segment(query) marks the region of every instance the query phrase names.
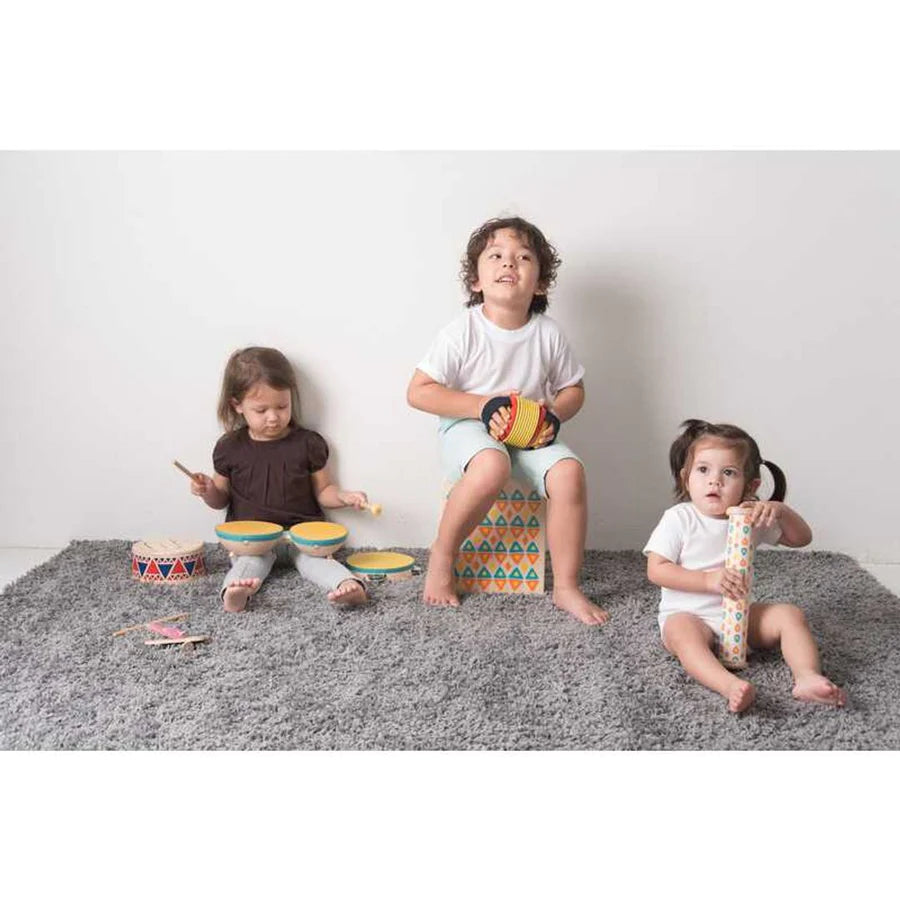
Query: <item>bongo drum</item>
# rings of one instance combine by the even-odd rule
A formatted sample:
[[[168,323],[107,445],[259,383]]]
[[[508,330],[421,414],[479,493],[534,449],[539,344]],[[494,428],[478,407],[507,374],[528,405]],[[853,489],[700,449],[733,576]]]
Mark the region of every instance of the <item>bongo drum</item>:
[[[354,553],[347,558],[346,565],[353,572],[367,576],[385,576],[390,580],[399,580],[411,577],[413,567],[415,563],[414,558],[406,554],[388,551]]]
[[[132,546],[132,556],[131,573],[133,578],[144,583],[174,583],[188,580],[206,573],[202,542],[171,539],[155,539],[135,542]]]
[[[221,543],[232,555],[264,555],[272,550],[277,544],[283,540],[284,530],[281,526],[275,523],[251,520],[238,520],[224,523],[216,527],[215,531]]]
[[[343,546],[348,536],[348,529],[339,524],[325,521],[298,523],[290,528],[289,533],[290,540],[300,551],[311,556],[324,557],[329,557]]]

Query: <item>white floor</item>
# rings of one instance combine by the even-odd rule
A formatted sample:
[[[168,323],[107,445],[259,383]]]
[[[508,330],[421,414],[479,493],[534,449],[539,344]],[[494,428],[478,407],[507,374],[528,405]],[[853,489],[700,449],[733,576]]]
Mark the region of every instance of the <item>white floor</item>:
[[[52,557],[63,548],[0,548],[0,589],[36,566]],[[863,568],[867,570],[895,595],[900,597],[900,564],[876,564],[862,563]]]

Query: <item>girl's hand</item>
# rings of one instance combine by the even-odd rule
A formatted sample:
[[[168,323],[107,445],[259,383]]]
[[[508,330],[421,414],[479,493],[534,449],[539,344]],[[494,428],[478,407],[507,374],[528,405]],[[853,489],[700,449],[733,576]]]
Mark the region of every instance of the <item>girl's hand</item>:
[[[720,568],[705,571],[706,581],[706,592],[713,594],[718,594],[736,600],[747,596],[747,590],[744,575],[732,569]]]
[[[362,492],[354,491],[347,492],[343,491],[337,491],[337,499],[347,507],[353,507],[357,509],[361,509],[368,504],[368,499],[366,493]]]
[[[190,488],[192,494],[207,500],[210,495],[210,492],[215,490],[215,486],[213,480],[208,476],[202,473],[195,473],[192,478]]]
[[[768,500],[766,501],[746,501],[740,505],[744,508],[752,509],[749,524],[753,527],[770,527],[780,520],[784,507],[784,503],[777,501]]]

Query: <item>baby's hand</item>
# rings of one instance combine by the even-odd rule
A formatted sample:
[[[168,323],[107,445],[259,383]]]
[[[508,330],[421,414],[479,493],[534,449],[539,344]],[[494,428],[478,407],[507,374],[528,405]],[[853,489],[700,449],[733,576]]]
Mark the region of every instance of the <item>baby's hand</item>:
[[[355,491],[344,492],[346,491],[338,491],[337,496],[338,500],[346,506],[353,507],[357,509],[361,509],[368,504],[368,499],[366,493]]]
[[[191,493],[196,496],[206,499],[215,486],[213,480],[203,473],[194,473],[190,486]]]
[[[706,582],[706,592],[722,595],[735,600],[745,597],[747,593],[744,575],[735,570],[726,568],[705,570]]]
[[[747,508],[752,510],[749,524],[753,527],[769,527],[776,523],[780,518],[785,504],[778,501],[766,500],[768,501],[747,501],[741,504],[741,508]]]

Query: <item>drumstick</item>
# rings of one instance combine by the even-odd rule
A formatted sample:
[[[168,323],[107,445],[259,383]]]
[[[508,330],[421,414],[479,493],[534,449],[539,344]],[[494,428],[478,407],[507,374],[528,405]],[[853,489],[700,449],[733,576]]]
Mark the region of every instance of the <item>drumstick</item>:
[[[150,622],[142,623],[137,625],[129,626],[113,633],[112,636],[119,636],[131,631],[143,628],[147,628],[152,624],[158,622],[176,621],[177,620],[187,618],[189,614],[185,612],[161,618],[155,619]]]
[[[181,471],[194,481],[198,481],[196,475],[178,461],[173,459],[173,464]]]
[[[373,516],[377,517],[381,515],[382,511],[382,504],[367,504],[363,504],[362,508],[370,511]]]
[[[148,646],[159,646],[200,642],[210,639],[208,635],[193,635],[170,639],[163,639],[145,640],[144,644]]]

